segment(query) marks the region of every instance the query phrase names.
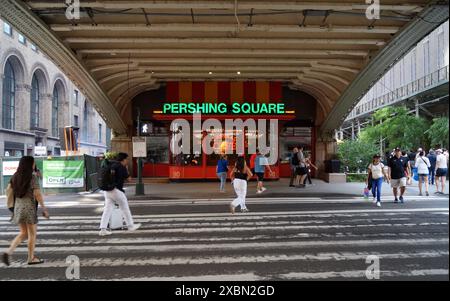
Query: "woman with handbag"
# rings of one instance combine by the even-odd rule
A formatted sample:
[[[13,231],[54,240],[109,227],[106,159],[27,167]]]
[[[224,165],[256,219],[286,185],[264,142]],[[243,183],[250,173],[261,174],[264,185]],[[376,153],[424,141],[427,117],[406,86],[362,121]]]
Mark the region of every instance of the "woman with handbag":
[[[422,186],[423,182],[425,184],[425,188],[426,196],[429,196],[429,189],[428,191],[429,186],[428,181],[429,169],[431,166],[429,159],[426,157],[424,151],[421,151],[418,155],[418,156],[415,163],[415,167],[417,168],[418,178],[419,196],[422,196]]]
[[[384,169],[384,165],[381,161],[381,155],[374,155],[372,162],[368,167],[368,182],[371,181],[371,186],[373,198],[374,203],[376,203],[377,207],[381,207],[381,193],[383,178],[388,179],[387,175]]]
[[[251,179],[253,175],[247,165],[244,157],[238,157],[235,166],[231,172],[230,177],[232,181],[232,184],[236,193],[237,197],[230,205],[230,210],[233,215],[237,206],[240,206],[242,212],[245,213],[249,211],[246,206],[245,201],[247,193],[247,182]]]
[[[39,184],[39,180],[37,176],[33,174],[36,169],[34,158],[30,156],[24,156],[20,161],[17,171],[12,177],[7,189],[7,200],[13,199],[13,208],[8,206],[10,210],[14,212],[12,222],[18,224],[20,228],[20,232],[12,242],[9,249],[3,255],[3,263],[8,266],[11,264],[11,256],[19,244],[26,240],[28,241],[28,265],[40,264],[45,262],[34,255],[38,217],[37,216],[37,210],[36,201],[43,209],[43,216],[48,219],[49,215],[44,203]]]

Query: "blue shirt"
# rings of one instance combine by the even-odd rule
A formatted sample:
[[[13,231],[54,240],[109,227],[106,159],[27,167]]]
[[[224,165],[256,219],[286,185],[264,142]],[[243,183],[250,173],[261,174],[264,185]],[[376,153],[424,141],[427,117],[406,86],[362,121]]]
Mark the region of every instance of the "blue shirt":
[[[262,160],[266,159],[265,158],[264,156],[260,155],[255,159],[255,173],[264,173],[265,171],[265,165],[261,165]]]
[[[223,159],[221,159],[218,161],[217,168],[217,173],[227,172],[228,161]]]

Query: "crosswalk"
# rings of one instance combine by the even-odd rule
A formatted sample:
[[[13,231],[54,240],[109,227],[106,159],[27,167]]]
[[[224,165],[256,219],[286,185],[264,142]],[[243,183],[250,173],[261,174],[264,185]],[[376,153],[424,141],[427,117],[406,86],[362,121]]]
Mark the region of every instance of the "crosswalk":
[[[449,238],[448,233],[448,206],[437,207],[364,209],[273,211],[263,211],[232,215],[228,213],[194,213],[148,214],[135,215],[135,221],[144,225],[136,232],[118,230],[108,237],[98,237],[99,217],[83,213],[76,215],[59,214],[46,221],[40,220],[36,253],[47,261],[43,265],[29,266],[25,263],[27,249],[25,243],[16,250],[11,267],[0,266],[0,280],[66,280],[66,273],[73,262],[66,260],[70,256],[79,259],[80,271],[80,280],[184,280],[216,280],[220,281],[255,280],[322,280],[343,279],[366,280],[366,271],[370,265],[366,258],[379,258],[380,280],[408,279],[412,280],[424,278],[448,279]],[[9,223],[7,215],[0,217],[0,250],[6,249],[17,231],[17,227]]]

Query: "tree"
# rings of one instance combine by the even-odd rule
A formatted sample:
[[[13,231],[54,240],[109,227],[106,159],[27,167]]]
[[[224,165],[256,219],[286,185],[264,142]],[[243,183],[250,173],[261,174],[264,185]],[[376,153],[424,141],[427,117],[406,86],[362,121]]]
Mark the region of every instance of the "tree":
[[[431,126],[426,132],[431,142],[431,146],[434,147],[438,146],[443,147],[447,147],[448,149],[449,143],[449,118],[447,117],[440,117],[442,118],[437,118],[433,119],[433,122]]]
[[[400,147],[403,149],[414,149],[420,146],[424,147],[429,145],[429,141],[428,137],[425,133],[428,128],[428,122],[424,118],[411,115],[406,107],[387,107],[376,111],[373,115],[374,125],[366,128],[361,132],[360,137],[363,141],[377,145],[378,149],[383,148],[380,144],[380,140],[382,141],[386,149],[392,149],[396,147]]]
[[[348,167],[349,171],[352,172],[360,171],[363,172],[370,163],[374,154],[378,153],[379,150],[375,144],[359,139],[354,140],[347,140],[343,142],[338,145],[338,155],[340,159],[344,166]]]

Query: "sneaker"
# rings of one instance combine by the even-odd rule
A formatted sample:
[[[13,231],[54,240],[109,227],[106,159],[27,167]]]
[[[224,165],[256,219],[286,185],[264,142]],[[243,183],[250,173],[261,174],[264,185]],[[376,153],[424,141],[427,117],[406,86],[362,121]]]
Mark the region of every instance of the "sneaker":
[[[262,187],[261,190],[263,192],[267,190],[265,187]]]
[[[377,201],[376,197],[372,197],[374,198],[372,199],[373,203],[377,203]]]
[[[249,212],[249,209],[247,208],[243,209],[240,210],[242,211],[240,212],[245,213]]]
[[[419,193],[419,196],[423,196],[423,194],[421,193]]]
[[[381,207],[381,202],[376,202],[376,206],[378,207]]]
[[[397,198],[395,198],[394,203],[398,203],[399,202]]]
[[[426,192],[426,196],[428,197],[429,196],[429,192]]]
[[[100,229],[99,236],[107,236],[112,235],[112,232],[105,229],[102,229],[101,231]]]
[[[255,193],[260,194],[264,191],[260,190],[259,190]]]
[[[128,226],[128,231],[135,231],[139,229],[142,225],[140,224],[134,224],[133,226],[129,227]]]
[[[403,196],[400,196],[399,199],[402,204],[404,203],[404,200]]]
[[[7,266],[10,266],[10,255],[6,253],[4,253],[2,257],[2,259],[3,263]]]

